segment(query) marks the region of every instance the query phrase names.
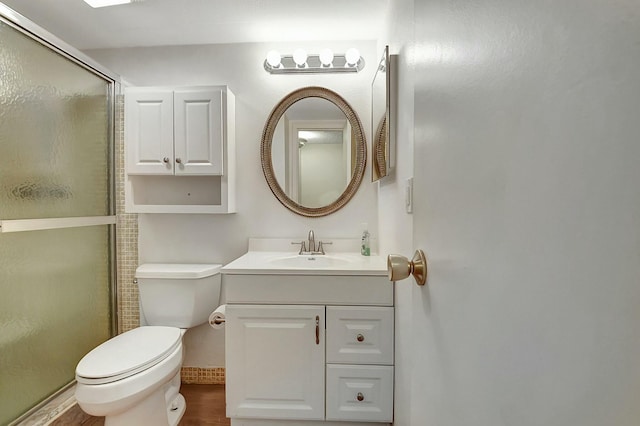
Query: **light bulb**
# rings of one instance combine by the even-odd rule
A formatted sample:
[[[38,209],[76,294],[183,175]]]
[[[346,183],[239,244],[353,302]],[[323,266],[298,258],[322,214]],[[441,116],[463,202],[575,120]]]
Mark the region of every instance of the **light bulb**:
[[[306,63],[307,58],[307,54],[305,50],[301,49],[296,49],[293,53],[293,58],[294,62],[299,66],[297,67],[303,67]]]
[[[319,57],[319,58],[321,62],[324,67],[328,67],[331,66],[333,61],[334,55],[331,49],[325,48],[320,52]]]
[[[358,62],[360,58],[360,54],[358,50],[354,48],[351,48],[346,51],[345,56],[346,61],[348,66],[355,66]]]
[[[275,50],[272,50],[267,53],[266,59],[268,64],[273,68],[277,68],[280,66],[281,60],[281,56],[279,52]]]

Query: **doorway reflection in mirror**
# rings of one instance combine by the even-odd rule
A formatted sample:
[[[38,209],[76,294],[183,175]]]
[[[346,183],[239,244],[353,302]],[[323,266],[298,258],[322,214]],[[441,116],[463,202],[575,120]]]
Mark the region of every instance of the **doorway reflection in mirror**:
[[[295,103],[286,111],[277,124],[272,143],[272,159],[275,177],[281,187],[289,198],[299,204],[314,208],[329,205],[340,197],[351,180],[355,166],[355,157],[350,124],[341,110],[329,101],[321,98],[306,98]]]

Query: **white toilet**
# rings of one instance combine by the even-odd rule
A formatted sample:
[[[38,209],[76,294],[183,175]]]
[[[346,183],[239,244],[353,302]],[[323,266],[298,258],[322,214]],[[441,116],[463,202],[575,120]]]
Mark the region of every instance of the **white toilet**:
[[[218,306],[220,291],[220,265],[210,264],[143,264],[136,271],[142,313],[148,325],[131,330],[115,337],[95,348],[80,361],[76,369],[76,387],[75,396],[79,405],[86,413],[96,416],[105,416],[105,425],[133,426],[148,425],[176,426],[185,412],[185,399],[179,394],[180,382],[180,370],[183,358],[182,337],[187,329],[207,322],[210,313]]]

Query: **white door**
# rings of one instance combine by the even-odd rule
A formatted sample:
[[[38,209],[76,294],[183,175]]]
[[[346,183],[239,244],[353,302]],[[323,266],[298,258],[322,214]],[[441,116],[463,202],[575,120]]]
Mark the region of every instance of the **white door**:
[[[173,174],[174,155],[173,144],[173,91],[139,91],[135,89],[127,89],[125,93],[125,130],[126,152],[126,169],[128,174]]]
[[[296,419],[320,420],[324,418],[325,360],[325,306],[267,305],[230,305],[226,308],[226,388],[227,416],[233,418]]]
[[[175,90],[174,95],[175,145],[175,175],[223,175],[223,118],[222,95],[221,90],[209,91],[189,91]]]
[[[395,285],[411,293],[411,300],[396,310],[411,309],[412,339],[406,346],[412,357],[410,419],[397,426],[564,426],[637,425],[640,417],[637,397],[640,393],[640,308],[640,166],[638,103],[640,88],[637,38],[628,37],[640,23],[638,16],[595,0],[571,2],[560,7],[558,2],[529,3],[491,0],[487,2],[414,2],[415,41],[413,47],[415,98],[399,100],[408,109],[415,108],[413,129],[414,209],[414,248],[424,249],[430,262],[427,286],[415,286],[412,277]]]

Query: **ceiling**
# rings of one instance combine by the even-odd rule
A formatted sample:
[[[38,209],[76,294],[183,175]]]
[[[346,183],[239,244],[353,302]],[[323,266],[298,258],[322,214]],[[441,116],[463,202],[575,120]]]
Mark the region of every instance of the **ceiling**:
[[[81,50],[102,48],[223,43],[352,40],[376,40],[381,34],[389,0],[146,0],[124,5],[93,9],[82,0],[0,0],[3,3],[71,45]]]

